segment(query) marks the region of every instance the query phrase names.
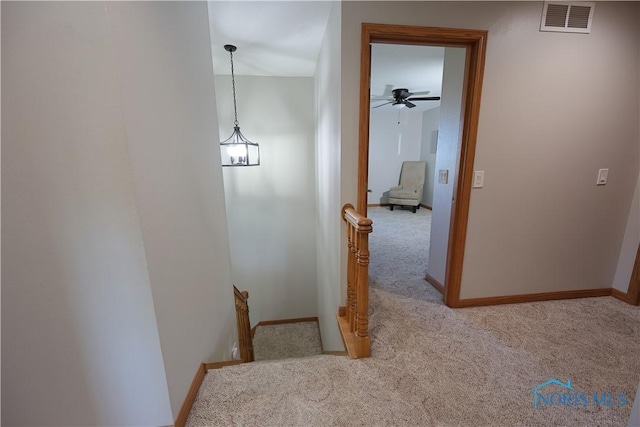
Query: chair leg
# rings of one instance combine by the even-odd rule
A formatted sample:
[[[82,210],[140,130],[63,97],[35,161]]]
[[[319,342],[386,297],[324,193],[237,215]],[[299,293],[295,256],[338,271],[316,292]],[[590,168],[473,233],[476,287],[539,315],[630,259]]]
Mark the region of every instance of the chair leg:
[[[412,211],[415,215],[416,211],[416,206],[413,206],[412,209]]]
[[[390,204],[390,211],[393,211],[394,209],[394,205],[392,204]]]

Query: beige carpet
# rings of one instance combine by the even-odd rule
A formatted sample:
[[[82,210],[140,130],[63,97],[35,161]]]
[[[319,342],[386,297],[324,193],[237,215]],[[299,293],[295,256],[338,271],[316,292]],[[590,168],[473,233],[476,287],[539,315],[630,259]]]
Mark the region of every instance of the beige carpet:
[[[372,209],[369,214],[374,220],[375,233],[372,237],[372,282],[370,316],[373,357],[359,360],[330,356],[259,362],[210,371],[206,376],[188,421],[188,426],[420,426],[443,425],[481,426],[532,425],[626,425],[640,378],[640,309],[609,297],[452,310],[443,305],[438,293],[418,277],[426,265],[425,257],[407,253],[403,243],[385,241],[385,223]],[[543,406],[535,410],[531,389],[550,379],[570,380],[574,393],[605,393],[624,394],[629,404],[624,406],[594,405],[591,398],[587,406]],[[406,267],[398,271],[390,265],[402,259],[408,260]],[[558,386],[550,385],[544,390],[563,392]],[[398,256],[404,250],[406,257]]]
[[[277,360],[289,358],[296,358],[313,356],[322,354],[322,347],[320,339],[320,334],[317,322],[303,322],[275,325],[266,325],[257,327],[253,340],[255,361],[269,360]]]

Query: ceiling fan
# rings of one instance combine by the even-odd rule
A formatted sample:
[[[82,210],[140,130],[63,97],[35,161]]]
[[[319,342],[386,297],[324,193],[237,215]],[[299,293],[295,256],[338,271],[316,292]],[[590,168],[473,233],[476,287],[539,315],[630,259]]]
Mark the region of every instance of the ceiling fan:
[[[371,102],[380,101],[388,101],[386,102],[371,108],[378,108],[390,104],[394,106],[406,106],[413,109],[416,105],[411,101],[439,101],[441,97],[436,97],[414,96],[417,95],[425,95],[431,92],[428,91],[418,92],[414,93],[405,88],[399,88],[391,90],[391,86],[387,85],[384,94],[380,97],[372,97]]]

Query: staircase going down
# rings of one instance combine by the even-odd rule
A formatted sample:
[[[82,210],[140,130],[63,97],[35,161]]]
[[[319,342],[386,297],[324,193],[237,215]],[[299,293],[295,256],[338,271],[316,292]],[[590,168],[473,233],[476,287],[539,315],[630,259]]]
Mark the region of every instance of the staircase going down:
[[[256,361],[265,360],[277,360],[290,358],[314,356],[323,354],[320,338],[320,333],[317,321],[308,321],[306,322],[301,322],[267,325],[260,325],[256,328],[253,343]]]
[[[391,212],[384,208],[373,208],[367,213],[378,226],[370,241],[372,265],[367,278],[363,271],[368,265],[367,241],[370,224],[345,208],[345,220],[351,224],[348,241],[351,258],[347,304],[339,313],[343,336],[352,344],[350,356],[319,355],[272,360],[260,360],[206,371],[188,416],[187,426],[311,426],[554,425],[628,425],[632,404],[636,397],[640,365],[640,312],[638,308],[611,297],[590,298],[455,309],[443,305],[442,295],[425,281],[424,262],[428,249],[428,240],[423,233],[411,232],[418,227],[429,231],[430,212]],[[576,390],[624,393],[628,405],[599,405],[534,408],[531,389],[551,378],[570,379]],[[259,360],[258,335],[256,331],[255,356]],[[568,320],[575,328],[558,328]]]

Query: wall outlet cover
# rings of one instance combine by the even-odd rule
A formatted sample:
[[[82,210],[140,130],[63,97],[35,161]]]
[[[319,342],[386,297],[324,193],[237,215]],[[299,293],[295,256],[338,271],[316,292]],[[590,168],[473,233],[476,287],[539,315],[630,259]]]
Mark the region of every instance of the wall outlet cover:
[[[438,177],[438,183],[441,184],[447,184],[448,182],[448,170],[439,170]]]

